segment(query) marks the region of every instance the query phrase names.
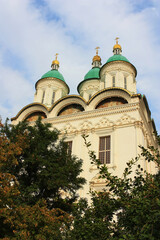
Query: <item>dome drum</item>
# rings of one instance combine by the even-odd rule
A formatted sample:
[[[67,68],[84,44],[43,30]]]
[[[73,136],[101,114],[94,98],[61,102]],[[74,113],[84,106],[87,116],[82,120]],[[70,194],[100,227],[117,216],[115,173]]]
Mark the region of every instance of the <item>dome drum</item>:
[[[99,91],[100,83],[101,82],[97,79],[92,79],[88,80],[85,80],[78,85],[78,90],[80,94],[84,99],[88,101],[91,97],[92,96],[98,91]]]
[[[34,98],[34,102],[39,102],[44,104],[48,107],[51,107],[52,104],[59,99],[65,96],[69,93],[69,89],[67,84],[63,81],[56,78],[52,78],[50,77],[48,78],[40,79],[36,84],[36,93]]]
[[[103,76],[105,80],[104,81],[104,88],[115,87],[120,87],[128,90],[132,93],[136,93],[137,92],[136,87],[136,82],[135,80],[137,72],[135,67],[130,63],[125,61],[110,61],[112,62],[108,62],[102,67],[101,72],[101,76]]]

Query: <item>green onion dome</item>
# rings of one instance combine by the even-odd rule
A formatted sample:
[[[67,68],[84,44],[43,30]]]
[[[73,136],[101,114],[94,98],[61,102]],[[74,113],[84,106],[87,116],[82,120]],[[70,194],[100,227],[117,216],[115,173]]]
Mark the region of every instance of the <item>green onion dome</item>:
[[[93,68],[85,75],[84,80],[91,79],[93,79],[98,78],[99,80],[99,76],[100,68],[99,67],[95,67]]]
[[[119,54],[116,54],[114,55],[108,59],[106,63],[112,62],[115,61],[122,61],[129,62],[130,63],[128,59],[125,57]]]
[[[65,82],[63,75],[57,70],[55,69],[53,69],[49,71],[42,76],[41,79],[46,78],[56,78],[61,80]]]

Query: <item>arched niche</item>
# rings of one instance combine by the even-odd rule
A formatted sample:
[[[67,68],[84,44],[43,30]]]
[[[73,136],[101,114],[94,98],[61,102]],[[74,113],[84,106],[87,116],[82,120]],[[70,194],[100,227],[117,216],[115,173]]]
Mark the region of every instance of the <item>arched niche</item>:
[[[72,104],[66,106],[60,110],[57,116],[61,116],[65,115],[74,114],[75,113],[84,111],[84,108],[79,104],[74,104],[76,103]]]
[[[26,117],[26,119],[28,122],[35,121],[40,117],[41,117],[41,119],[47,118],[46,114],[44,112],[36,111],[38,112],[34,112],[30,114]]]
[[[117,97],[111,97],[107,98],[101,101],[96,107],[96,109],[103,108],[104,108],[120,105],[129,103],[126,101],[128,100],[123,99],[125,98]]]

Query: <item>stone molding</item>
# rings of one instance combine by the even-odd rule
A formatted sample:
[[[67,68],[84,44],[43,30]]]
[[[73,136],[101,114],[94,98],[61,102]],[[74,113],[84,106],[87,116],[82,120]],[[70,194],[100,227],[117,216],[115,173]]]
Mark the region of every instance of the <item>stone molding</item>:
[[[71,134],[75,133],[75,134],[79,132],[80,133],[95,131],[99,129],[103,129],[110,128],[114,129],[114,127],[120,127],[126,125],[130,126],[133,125],[137,125],[138,121],[134,118],[131,117],[127,114],[123,114],[121,118],[120,118],[116,121],[115,122],[108,119],[106,117],[102,117],[98,123],[92,124],[92,122],[87,120],[85,120],[79,124],[77,128],[75,127],[70,123],[68,123],[60,130],[62,134],[68,133],[66,134]]]
[[[62,130],[61,129],[61,134],[66,134],[71,133],[69,134],[74,133],[77,131],[75,127],[74,127],[69,123],[68,122]]]
[[[91,189],[94,189],[94,187],[105,187],[106,185],[106,180],[98,177],[100,177],[100,174],[98,173],[90,180],[89,184]]]
[[[38,84],[37,85],[37,90],[39,89],[46,88],[46,86],[48,87],[61,88],[65,86],[66,86],[66,82],[65,84],[62,80],[61,82],[55,78],[51,78],[53,79],[43,79],[39,80]]]
[[[132,123],[135,123],[136,121],[136,119],[129,116],[130,115],[125,114],[123,115],[122,116],[119,120],[116,120],[118,121],[114,124],[117,126],[118,125],[124,125]]]
[[[45,121],[45,118],[44,121],[49,122],[54,124],[61,123],[68,121],[71,122],[76,120],[87,119],[85,120],[92,118],[96,118],[100,116],[114,115],[117,114],[126,113],[135,111],[139,108],[139,104],[137,103],[133,103],[131,104],[127,104],[119,105],[112,107],[98,109],[87,111],[79,112],[74,114],[49,118],[49,115],[48,117]]]
[[[111,127],[115,124],[113,123],[115,122],[111,121],[105,117],[104,117],[96,124],[95,125],[96,130],[98,128]]]

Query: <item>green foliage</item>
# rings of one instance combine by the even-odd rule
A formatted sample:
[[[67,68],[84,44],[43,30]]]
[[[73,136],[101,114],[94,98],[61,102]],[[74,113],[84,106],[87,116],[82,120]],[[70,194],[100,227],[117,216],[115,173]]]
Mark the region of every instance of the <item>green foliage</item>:
[[[128,162],[123,174],[121,178],[113,175],[109,170],[106,165],[101,165],[100,161],[96,157],[95,152],[89,149],[91,145],[87,140],[86,136],[83,136],[87,147],[92,164],[97,165],[100,177],[106,181],[106,189],[102,192],[91,192],[91,205],[84,198],[76,202],[76,191],[81,187],[85,180],[79,176],[81,169],[82,162],[75,157],[71,155],[66,144],[63,139],[59,140],[59,132],[56,130],[52,130],[50,124],[42,124],[40,118],[34,126],[30,126],[25,122],[20,123],[16,126],[0,125],[0,224],[1,228],[0,235],[0,239],[6,240],[13,239],[32,240],[36,239],[69,240],[159,240],[160,232],[159,224],[160,220],[160,156],[158,150],[151,147],[148,150],[141,146],[142,154],[136,158]],[[141,156],[148,162],[154,162],[157,166],[157,174],[149,174],[143,169],[139,163]]]
[[[21,193],[21,203],[22,202],[32,205],[41,199],[45,199],[47,203],[47,207],[51,209],[57,207],[69,211],[71,204],[75,201],[77,197],[76,192],[85,182],[83,178],[79,176],[81,172],[82,161],[73,156],[69,153],[67,144],[63,141],[65,139],[59,140],[59,133],[56,129],[52,130],[50,124],[43,124],[39,118],[32,127],[26,123],[28,122],[20,122],[18,125],[9,127],[7,123],[4,129],[7,135],[11,142],[17,141],[18,134],[24,134],[26,138],[27,145],[19,156],[17,156],[17,160],[18,164],[11,164],[7,166],[6,170],[15,176],[19,184],[19,188]],[[62,197],[65,196],[65,199]]]
[[[152,147],[148,149],[142,148],[142,155],[128,162],[122,177],[120,178],[111,174],[106,165],[101,165],[94,152],[89,150],[90,145],[87,141],[86,136],[83,136],[87,147],[89,151],[89,155],[93,164],[96,164],[100,174],[100,178],[106,179],[106,190],[101,193],[92,192],[92,202],[90,206],[85,202],[79,202],[74,213],[74,221],[72,230],[70,232],[68,239],[75,239],[80,240],[84,239],[89,240],[96,240],[100,239],[113,240],[158,240],[160,237],[160,230],[159,226],[160,220],[160,173],[159,169],[160,165],[160,157],[159,152]],[[142,157],[149,162],[154,162],[157,166],[157,174],[150,174],[143,170],[139,163],[139,158]]]
[[[8,234],[8,232],[4,233],[7,239],[22,240],[36,240],[43,239],[60,240],[64,238],[62,237],[66,235],[67,226],[71,220],[71,219],[67,213],[59,209],[55,209],[49,210],[46,205],[45,201],[39,201],[39,202],[32,206],[31,206],[24,204],[21,206],[16,206],[6,212],[6,216],[5,223],[6,225],[10,226],[10,230],[12,230],[12,234]]]
[[[51,239],[54,240],[60,240],[65,239],[66,233],[73,218],[66,211],[71,211],[73,203],[77,197],[76,192],[86,180],[78,176],[82,170],[81,168],[82,161],[71,155],[68,149],[68,145],[63,140],[58,140],[60,133],[56,130],[52,130],[50,124],[43,124],[39,118],[34,126],[29,126],[26,122],[22,122],[15,126],[9,126],[7,121],[5,125],[0,123],[0,239],[7,240],[41,240]]]

